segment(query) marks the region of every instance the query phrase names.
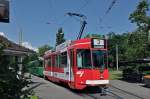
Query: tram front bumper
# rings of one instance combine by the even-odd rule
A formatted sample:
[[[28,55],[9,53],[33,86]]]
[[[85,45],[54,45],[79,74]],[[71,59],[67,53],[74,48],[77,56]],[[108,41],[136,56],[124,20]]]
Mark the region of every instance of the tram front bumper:
[[[86,84],[89,85],[108,85],[109,84],[109,80],[86,80]]]

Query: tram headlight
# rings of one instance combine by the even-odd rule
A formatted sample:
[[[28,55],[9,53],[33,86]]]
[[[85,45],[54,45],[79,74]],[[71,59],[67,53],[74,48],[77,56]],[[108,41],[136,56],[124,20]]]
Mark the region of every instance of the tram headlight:
[[[100,75],[100,79],[103,79],[104,77],[102,73]]]

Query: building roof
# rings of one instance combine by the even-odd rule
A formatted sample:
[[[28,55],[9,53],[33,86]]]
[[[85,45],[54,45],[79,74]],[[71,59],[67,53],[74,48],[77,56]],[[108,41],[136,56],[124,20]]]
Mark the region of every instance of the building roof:
[[[7,45],[6,48],[5,50],[4,48],[4,52],[7,54],[25,54],[30,53],[34,53],[36,52],[32,50],[19,45],[20,44],[17,44],[9,40],[5,37],[0,35],[0,43],[2,43],[2,42]]]

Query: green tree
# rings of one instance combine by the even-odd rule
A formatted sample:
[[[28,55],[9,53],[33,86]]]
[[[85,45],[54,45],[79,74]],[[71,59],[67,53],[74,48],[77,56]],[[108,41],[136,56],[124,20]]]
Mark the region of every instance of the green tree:
[[[35,54],[31,54],[27,56],[25,56],[22,63],[23,63],[23,72],[29,72],[29,65],[28,67],[29,62],[36,60],[38,60],[38,56],[37,53],[33,53]]]
[[[97,38],[104,39],[104,35],[96,34],[88,34],[83,38]]]
[[[148,0],[143,0],[140,2],[139,3],[136,8],[136,10],[132,13],[130,14],[129,21],[130,19],[132,23],[136,23],[139,28],[141,28],[145,29],[149,27],[150,25],[150,17],[148,16],[147,15],[147,11],[149,11],[149,5]]]
[[[27,83],[26,79],[24,79],[23,75],[18,75],[19,68],[18,67],[17,63],[15,63],[15,57],[9,56],[4,55],[3,49],[8,45],[4,43],[0,43],[0,67],[1,65],[0,70],[0,95],[1,99],[20,99],[20,96],[24,95],[23,90],[22,92],[22,87],[23,89],[26,85],[27,87],[28,81]]]
[[[109,57],[111,57],[111,59],[114,64],[115,67],[116,61],[116,46],[118,46],[118,51],[119,61],[122,61],[127,59],[128,58],[124,53],[126,52],[127,48],[127,40],[128,34],[126,33],[120,34],[116,34],[113,32],[111,32],[107,34],[109,39],[108,40],[108,45]]]
[[[56,34],[56,46],[64,42],[65,42],[63,30],[62,28],[59,28],[57,33]]]
[[[47,51],[53,48],[53,47],[50,46],[46,44],[38,48],[38,55],[42,57],[46,51]]]
[[[129,21],[130,19],[132,23],[136,23],[136,24],[138,27],[138,29],[130,35],[129,42],[129,43],[133,49],[137,51],[134,52],[138,52],[137,53],[136,57],[146,57],[150,55],[150,39],[149,41],[150,37],[149,38],[150,34],[150,15],[149,17],[147,13],[149,10],[149,5],[148,0],[142,0],[137,6],[135,11],[134,12],[130,14]]]

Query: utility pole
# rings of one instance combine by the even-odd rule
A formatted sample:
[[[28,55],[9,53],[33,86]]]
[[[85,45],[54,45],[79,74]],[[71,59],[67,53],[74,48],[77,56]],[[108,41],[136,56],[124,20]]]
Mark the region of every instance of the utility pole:
[[[108,37],[110,36],[106,35],[105,34],[106,45],[106,49],[108,49]],[[107,54],[107,68],[108,66],[108,50],[106,54]]]
[[[22,29],[20,29],[19,34],[19,45],[23,46],[22,45],[23,37]]]
[[[118,70],[118,44],[116,44],[116,62],[117,72]]]
[[[148,42],[150,42],[150,29],[148,32]]]

